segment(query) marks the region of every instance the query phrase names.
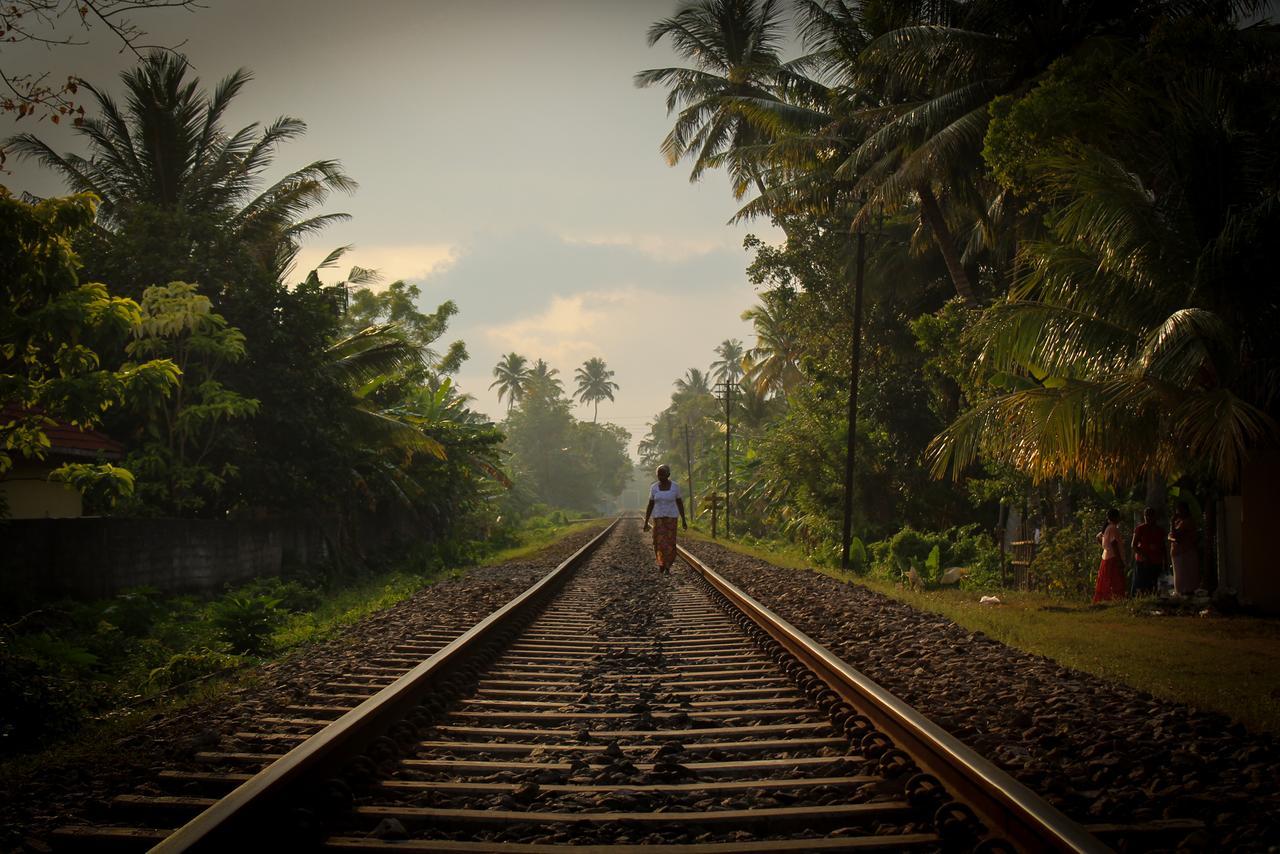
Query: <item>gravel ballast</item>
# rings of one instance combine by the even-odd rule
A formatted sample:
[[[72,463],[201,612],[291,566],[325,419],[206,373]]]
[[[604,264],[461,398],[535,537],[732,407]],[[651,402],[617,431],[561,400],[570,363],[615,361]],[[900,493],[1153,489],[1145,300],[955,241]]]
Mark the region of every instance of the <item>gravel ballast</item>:
[[[689,549],[743,589],[1045,797],[1072,818],[1086,824],[1194,818],[1204,821],[1207,829],[1172,841],[1181,850],[1268,850],[1280,845],[1280,746],[1271,734],[1251,732],[1220,714],[1204,712],[1066,667],[1050,659],[1019,651],[934,613],[925,612],[855,584],[846,584],[822,574],[782,568],[710,543],[696,542]]]

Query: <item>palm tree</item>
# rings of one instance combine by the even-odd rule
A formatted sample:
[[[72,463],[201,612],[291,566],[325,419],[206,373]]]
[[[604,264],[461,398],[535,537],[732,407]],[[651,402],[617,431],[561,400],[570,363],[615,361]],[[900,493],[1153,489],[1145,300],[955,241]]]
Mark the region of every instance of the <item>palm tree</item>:
[[[377,405],[375,392],[400,373],[420,368],[424,362],[421,349],[410,341],[395,323],[368,327],[334,342],[325,351],[328,358],[327,370],[352,396],[351,406],[339,413],[353,434],[362,437],[361,444],[385,452],[424,452],[439,459],[447,457],[444,446],[410,421],[398,416],[394,409]]]
[[[597,421],[599,401],[607,399],[612,402],[614,398],[614,392],[619,389],[619,385],[611,380],[615,372],[608,369],[605,361],[597,356],[586,361],[575,372],[577,387],[576,397],[583,403],[590,403],[594,405],[593,416],[593,424]]]
[[[718,382],[737,382],[744,374],[743,361],[745,352],[742,342],[737,339],[726,339],[714,349],[719,358],[710,365],[713,378]]]
[[[688,398],[711,394],[708,374],[697,368],[689,368],[683,377],[677,379],[674,383],[676,390],[675,397],[682,398]]]
[[[546,400],[556,400],[563,394],[563,383],[558,378],[559,370],[551,367],[543,359],[539,357],[530,369],[525,389],[526,396],[538,396]]]
[[[512,351],[505,355],[495,366],[492,372],[495,379],[489,388],[497,387],[499,403],[506,396],[508,403],[508,414],[516,402],[525,397],[530,377],[530,371],[527,365],[527,358]]]
[[[971,306],[979,302],[958,248],[954,226],[968,224],[991,238],[999,232],[989,220],[1014,206],[995,187],[974,176],[985,175],[982,151],[995,100],[1028,93],[1059,58],[1081,54],[1090,46],[1149,34],[1158,21],[1184,17],[1227,19],[1260,8],[1258,0],[1234,0],[1220,4],[1130,0],[1085,6],[1065,0],[1018,4],[995,0],[933,5],[926,15],[917,3],[863,4],[850,16],[851,0],[809,2],[810,22],[822,24],[815,8],[859,28],[870,41],[853,62],[842,63],[836,76],[852,90],[874,91],[879,98],[858,112],[873,129],[839,167],[841,177],[856,180],[856,192],[865,196],[858,221],[914,201],[944,260],[958,295]]]
[[[1057,207],[1047,239],[1022,242],[1018,260],[1027,273],[1006,302],[987,310],[974,333],[983,346],[983,366],[1001,390],[962,415],[930,446],[936,473],[958,473],[979,455],[1011,464],[1035,478],[1074,477],[1132,484],[1153,473],[1175,477],[1197,469],[1224,487],[1236,483],[1253,449],[1280,436],[1275,416],[1280,355],[1274,330],[1280,321],[1273,295],[1253,285],[1267,276],[1272,262],[1262,234],[1274,233],[1278,217],[1273,201],[1278,172],[1254,131],[1242,117],[1247,90],[1196,73],[1167,88],[1167,98],[1111,95],[1111,112],[1127,121],[1106,147],[1074,144],[1040,157],[1036,179]]]
[[[278,145],[304,134],[306,124],[283,115],[261,129],[256,122],[231,133],[220,124],[236,96],[252,78],[244,68],[223,79],[210,96],[201,91],[199,78],[188,77],[189,65],[183,56],[159,51],[145,57],[139,66],[121,74],[128,97],[124,111],[109,94],[83,83],[97,103],[99,116],[87,118],[74,130],[88,141],[90,157],[59,153],[30,133],[15,136],[3,143],[23,158],[31,157],[62,174],[73,191],[94,193],[100,198],[99,221],[107,230],[120,228],[141,204],[177,214],[212,216],[233,240],[249,247],[254,256],[279,277],[291,263],[301,238],[349,215],[338,213],[307,215],[335,190],[352,191],[357,187],[335,160],[319,160],[284,175],[263,190],[259,182],[271,168]]]
[[[757,337],[757,345],[746,353],[747,365],[745,380],[756,386],[758,392],[784,395],[805,379],[798,366],[801,351],[801,344],[787,327],[782,309],[777,300],[766,296],[761,303],[743,312],[742,319],[752,321]]]
[[[772,99],[775,86],[791,78],[777,52],[783,38],[781,4],[776,0],[700,0],[682,5],[675,15],[652,24],[647,35],[650,47],[667,37],[677,54],[693,63],[693,68],[673,67],[643,71],[634,76],[637,87],[668,86],[667,114],[678,113],[673,127],[660,148],[671,166],[688,157],[694,160],[689,180],[697,181],[706,169],[727,164],[734,183],[735,195],[740,198],[752,183],[763,193],[764,183],[748,162],[733,153],[767,140],[760,128],[745,120],[737,107],[738,99]]]

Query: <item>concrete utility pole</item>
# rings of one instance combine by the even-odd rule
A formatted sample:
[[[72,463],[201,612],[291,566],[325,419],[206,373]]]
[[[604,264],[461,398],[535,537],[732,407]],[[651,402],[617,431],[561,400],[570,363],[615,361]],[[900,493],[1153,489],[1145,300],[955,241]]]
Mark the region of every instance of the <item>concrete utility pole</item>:
[[[693,473],[694,467],[694,461],[691,453],[690,434],[690,429],[688,423],[684,423],[684,434],[686,450],[686,458],[688,478],[689,510],[689,518],[695,518],[695,496],[694,477]]]
[[[730,506],[731,484],[731,409],[734,391],[737,387],[737,383],[730,379],[716,384],[715,389],[718,394],[723,396],[725,407],[725,486],[724,513],[724,530],[726,538],[730,538]]]

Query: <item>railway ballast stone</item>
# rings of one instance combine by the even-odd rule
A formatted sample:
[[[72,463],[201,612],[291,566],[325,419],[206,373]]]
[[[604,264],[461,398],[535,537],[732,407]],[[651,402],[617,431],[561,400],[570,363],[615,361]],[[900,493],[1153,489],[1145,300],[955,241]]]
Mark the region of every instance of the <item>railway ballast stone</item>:
[[[1203,711],[1060,665],[1051,659],[1019,651],[931,612],[925,612],[859,585],[842,582],[820,573],[788,569],[708,543],[691,543],[690,550],[743,589],[1040,794],[1080,823],[1128,823],[1191,818],[1205,821],[1206,831],[1186,835],[1172,846],[1187,851],[1267,851],[1280,846],[1280,746],[1273,734],[1251,732],[1221,714]]]

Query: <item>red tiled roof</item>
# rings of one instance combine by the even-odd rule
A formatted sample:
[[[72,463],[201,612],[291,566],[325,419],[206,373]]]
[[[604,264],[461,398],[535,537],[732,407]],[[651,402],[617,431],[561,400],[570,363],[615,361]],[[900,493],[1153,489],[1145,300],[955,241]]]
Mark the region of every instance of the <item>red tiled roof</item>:
[[[95,457],[100,454],[110,459],[118,459],[123,456],[125,446],[101,432],[92,430],[83,430],[64,422],[59,422],[54,425],[45,427],[45,432],[51,442],[51,453],[69,456]],[[6,404],[0,412],[0,421],[6,422],[14,420],[28,411],[14,404]]]

